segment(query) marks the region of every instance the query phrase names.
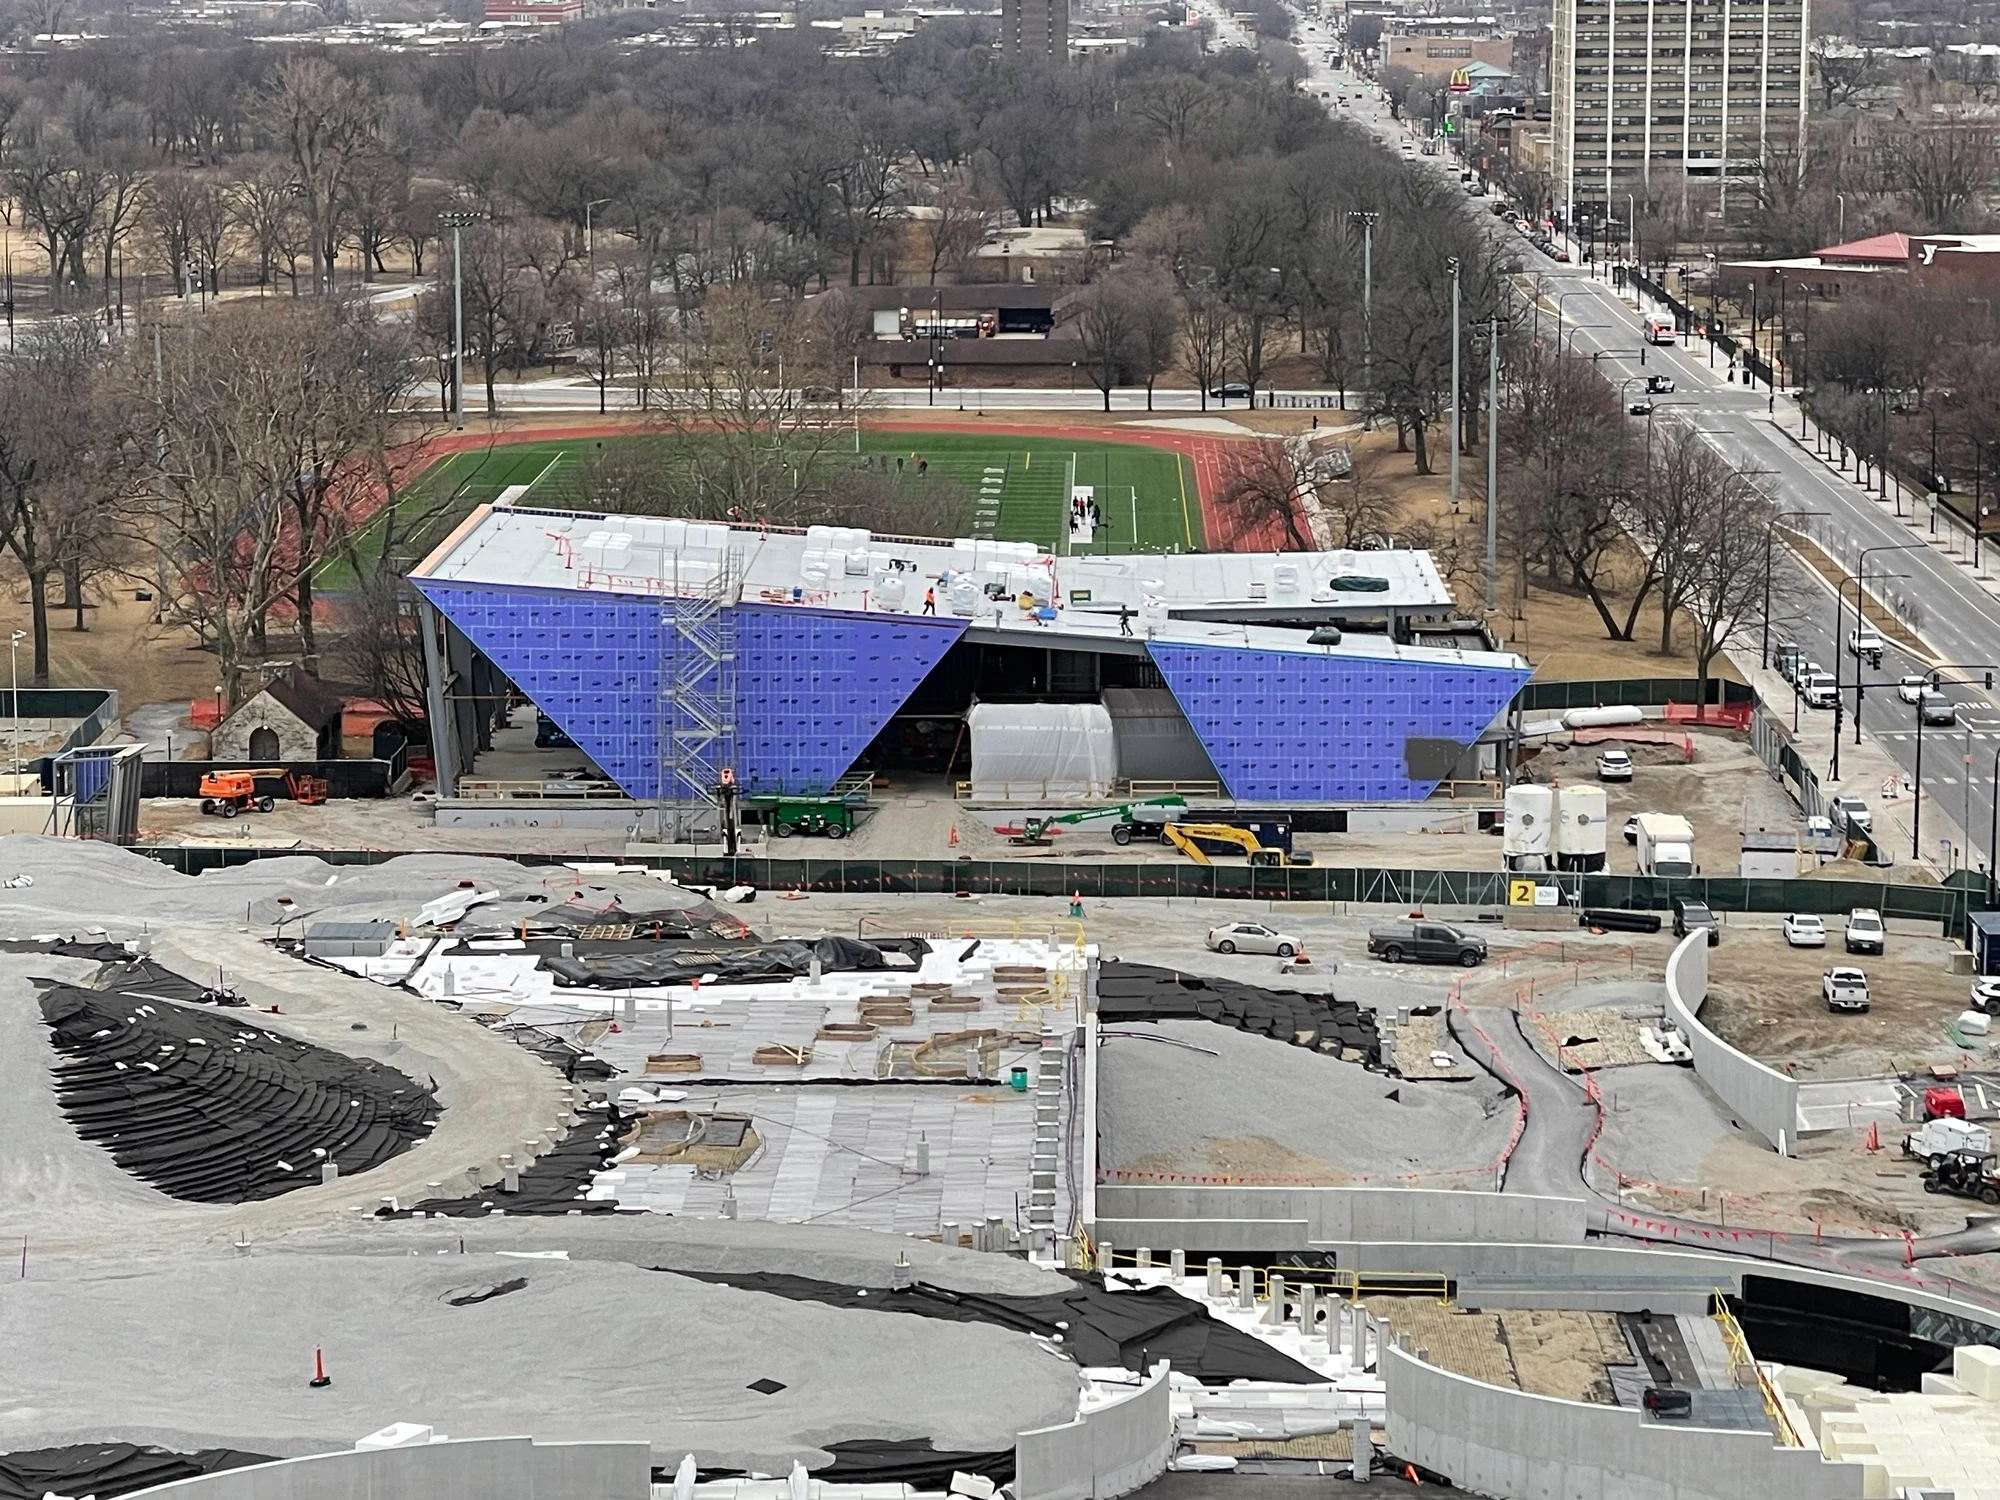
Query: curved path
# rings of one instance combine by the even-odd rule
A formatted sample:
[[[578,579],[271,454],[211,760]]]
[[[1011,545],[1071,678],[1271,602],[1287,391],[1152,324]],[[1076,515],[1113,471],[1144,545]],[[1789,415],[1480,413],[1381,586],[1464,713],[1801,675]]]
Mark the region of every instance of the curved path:
[[[1465,1011],[1491,1051],[1494,1067],[1519,1090],[1526,1106],[1526,1124],[1507,1162],[1502,1190],[1519,1194],[1584,1198],[1591,1206],[1587,1231],[1602,1237],[1628,1239],[1660,1247],[1736,1255],[1882,1279],[2000,1312],[2000,1293],[1950,1275],[1941,1268],[1957,1257],[2000,1252],[2000,1216],[1975,1216],[1966,1229],[1918,1238],[1812,1237],[1767,1230],[1730,1229],[1666,1212],[1633,1212],[1589,1183],[1585,1168],[1586,1155],[1599,1129],[1598,1106],[1573,1079],[1545,1060],[1520,1029],[1519,1013],[1511,1007],[1486,1007]],[[1942,1263],[1937,1270],[1926,1272],[1923,1262]]]

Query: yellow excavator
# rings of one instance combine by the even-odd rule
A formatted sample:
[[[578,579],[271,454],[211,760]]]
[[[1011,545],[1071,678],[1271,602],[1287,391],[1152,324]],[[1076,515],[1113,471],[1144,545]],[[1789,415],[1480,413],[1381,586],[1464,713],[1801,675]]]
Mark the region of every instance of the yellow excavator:
[[[1198,840],[1228,844],[1242,850],[1251,865],[1276,866],[1288,863],[1302,865],[1312,863],[1310,854],[1301,850],[1288,856],[1282,849],[1263,847],[1253,832],[1226,824],[1185,824],[1168,822],[1162,830],[1164,839],[1198,864],[1207,865],[1213,862],[1209,854],[1199,846]]]

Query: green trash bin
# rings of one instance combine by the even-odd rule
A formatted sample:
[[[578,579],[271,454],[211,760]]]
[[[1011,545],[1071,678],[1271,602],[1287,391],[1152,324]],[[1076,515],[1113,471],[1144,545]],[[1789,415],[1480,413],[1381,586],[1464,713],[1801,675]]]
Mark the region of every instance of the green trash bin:
[[[1015,1092],[1026,1092],[1028,1085],[1028,1070],[1026,1066],[1013,1066],[1009,1073],[1009,1085]]]

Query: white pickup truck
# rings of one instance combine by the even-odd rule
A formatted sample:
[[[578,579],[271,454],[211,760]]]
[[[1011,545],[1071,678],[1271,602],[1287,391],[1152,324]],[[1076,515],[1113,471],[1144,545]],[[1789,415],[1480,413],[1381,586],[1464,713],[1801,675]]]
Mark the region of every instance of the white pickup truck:
[[[1867,660],[1871,666],[1879,670],[1886,647],[1885,640],[1873,629],[1864,625],[1850,632],[1847,639],[1847,649],[1851,654]]]

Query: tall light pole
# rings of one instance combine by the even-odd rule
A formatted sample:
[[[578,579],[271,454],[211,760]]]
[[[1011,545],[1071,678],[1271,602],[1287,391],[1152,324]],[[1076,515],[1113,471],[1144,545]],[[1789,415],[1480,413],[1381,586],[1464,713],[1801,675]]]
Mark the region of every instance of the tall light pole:
[[[462,430],[464,426],[463,393],[462,239],[462,228],[487,218],[484,212],[476,210],[451,210],[440,214],[440,225],[452,229],[453,249],[453,353],[452,408],[454,430]]]
[[[1453,513],[1458,513],[1460,506],[1461,386],[1460,316],[1461,312],[1461,260],[1456,256],[1449,258],[1448,267],[1451,277],[1451,310],[1452,318],[1450,440],[1449,497]]]
[[[25,631],[13,630],[10,641],[10,663],[12,671],[12,685],[10,703],[11,715],[13,723],[11,741],[11,770],[18,778],[19,770],[20,707],[18,697],[18,646],[25,637]]]
[[[595,273],[594,246],[591,218],[594,208],[614,201],[611,197],[588,201],[585,205],[585,225],[587,273],[591,303],[591,319],[596,335],[598,363],[599,409],[602,415],[606,410],[608,375],[608,358],[599,283]]]
[[[1364,335],[1364,381],[1368,382],[1372,376],[1372,233],[1380,215],[1377,211],[1350,211],[1348,217],[1351,222],[1358,222],[1362,228],[1364,285],[1363,292]]]

